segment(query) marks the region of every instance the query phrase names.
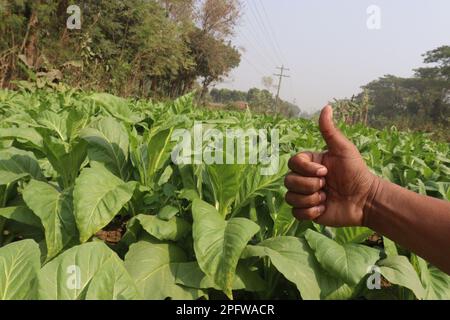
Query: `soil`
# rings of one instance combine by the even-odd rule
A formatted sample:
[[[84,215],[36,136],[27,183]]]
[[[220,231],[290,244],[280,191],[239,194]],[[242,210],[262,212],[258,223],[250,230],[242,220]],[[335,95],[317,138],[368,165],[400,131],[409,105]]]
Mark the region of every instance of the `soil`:
[[[125,226],[126,222],[119,218],[116,218],[107,226],[100,231],[95,234],[96,237],[104,241],[109,244],[115,244],[119,243],[122,238],[122,237],[125,232]]]

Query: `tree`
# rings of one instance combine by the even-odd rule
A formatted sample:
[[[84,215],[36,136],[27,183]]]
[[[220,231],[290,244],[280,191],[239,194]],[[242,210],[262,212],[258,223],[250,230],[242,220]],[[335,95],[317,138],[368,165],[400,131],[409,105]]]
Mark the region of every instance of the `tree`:
[[[230,70],[238,66],[240,62],[240,54],[238,50],[232,46],[228,39],[232,35],[240,17],[241,7],[240,1],[236,0],[205,0],[200,3],[196,14],[199,27],[195,31],[191,33],[190,39],[191,49],[194,55],[197,67],[195,76],[201,77],[202,90],[200,96],[200,100],[203,101],[210,85],[214,82],[220,80],[222,76],[226,76]]]
[[[82,19],[82,30],[69,30],[65,28],[67,16],[66,10],[69,5],[78,3],[74,0],[35,1],[29,0],[0,0],[0,83],[1,87],[14,87],[12,80],[22,79],[35,81],[36,74],[58,69],[64,76],[63,81],[72,86],[94,90],[106,91],[125,96],[175,97],[192,90],[198,80],[202,83],[203,91],[213,82],[218,80],[239,64],[239,54],[229,41],[239,16],[239,2],[235,0],[196,1],[192,0],[137,0],[107,1],[87,0],[81,5]]]
[[[438,48],[428,52],[424,56],[424,62],[428,64],[436,64],[437,66],[433,68],[425,68],[418,69],[420,75],[421,72],[427,72],[427,69],[432,75],[432,71],[436,70],[435,78],[441,78],[447,81],[450,81],[450,46],[442,46]]]
[[[234,29],[238,22],[241,14],[241,3],[237,0],[203,0],[201,3],[197,12],[198,20],[201,30],[215,39],[222,40],[226,40],[234,33]]]
[[[230,70],[238,66],[240,62],[240,55],[237,49],[226,44],[223,41],[215,39],[209,35],[199,30],[197,30],[196,34],[191,37],[191,49],[194,55],[196,66],[196,74],[194,75],[201,77],[202,90],[200,95],[200,99],[202,101],[208,91],[208,87],[214,82],[220,80],[222,76],[227,75]]]
[[[450,84],[450,46],[442,46],[424,54],[424,62],[430,66],[416,69],[414,77],[408,78],[402,78],[390,75],[385,76],[362,87],[367,91],[369,104],[374,107],[369,111],[369,122],[377,126],[391,125],[396,124],[402,127],[427,130],[431,128],[448,128],[450,117],[450,101],[448,100]]]
[[[261,79],[262,83],[263,87],[269,91],[277,87],[276,86],[274,83],[274,79],[272,77],[268,76],[264,77]]]

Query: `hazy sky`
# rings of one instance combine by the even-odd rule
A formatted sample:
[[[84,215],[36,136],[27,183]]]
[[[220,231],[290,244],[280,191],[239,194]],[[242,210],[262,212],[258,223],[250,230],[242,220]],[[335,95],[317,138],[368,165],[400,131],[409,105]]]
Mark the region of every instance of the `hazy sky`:
[[[277,71],[274,67],[283,64],[291,70],[287,73],[292,77],[284,80],[281,95],[283,99],[296,102],[304,111],[315,111],[334,98],[350,97],[359,92],[361,86],[386,74],[401,76],[409,76],[413,74],[412,69],[422,66],[422,54],[441,45],[450,45],[450,0],[258,0],[244,0],[244,14],[233,41],[236,45],[245,49],[241,63],[220,86],[232,89],[247,90],[252,87],[262,87],[262,77],[271,75]],[[380,8],[380,30],[371,30],[366,26],[369,15],[366,10],[373,4]]]

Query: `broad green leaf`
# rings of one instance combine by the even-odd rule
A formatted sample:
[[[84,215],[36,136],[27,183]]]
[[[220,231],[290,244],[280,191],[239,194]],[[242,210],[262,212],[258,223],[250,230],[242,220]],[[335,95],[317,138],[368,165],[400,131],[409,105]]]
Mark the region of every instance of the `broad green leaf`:
[[[72,248],[66,251],[48,263],[39,271],[37,287],[39,299],[50,300],[74,300],[90,298],[91,299],[132,299],[137,298],[136,290],[134,290],[134,285],[123,266],[123,262],[119,259],[117,255],[102,242],[90,242]]]
[[[171,136],[173,129],[167,129],[155,133],[144,142],[133,146],[132,147],[130,155],[134,166],[138,169],[140,177],[141,183],[149,187],[152,187],[157,184],[157,172],[162,169],[165,163],[169,160],[173,145],[171,141]]]
[[[281,206],[276,211],[274,217],[273,215],[274,225],[274,235],[276,236],[280,236],[285,235],[296,221],[292,213],[292,207],[290,206],[285,202],[283,202]]]
[[[179,196],[180,199],[186,199],[192,202],[196,199],[200,199],[203,192],[203,166],[201,165],[196,166],[192,165],[180,165],[178,169],[181,179],[183,187],[180,191]]]
[[[265,191],[277,191],[284,178],[288,171],[287,165],[288,155],[282,155],[279,160],[279,168],[278,172],[272,175],[262,175],[260,171],[262,166],[247,166],[242,175],[243,180],[240,185],[235,204],[235,212],[239,211],[242,208],[249,203],[249,201],[257,196],[262,196]]]
[[[370,236],[374,233],[373,231],[368,228],[364,227],[347,227],[343,228],[337,228],[333,229],[335,230],[334,234],[335,234],[334,240],[340,244],[355,243],[360,243],[364,241]]]
[[[241,165],[210,165],[205,167],[208,174],[210,185],[220,214],[225,218],[229,212],[229,208],[235,200],[240,183],[243,166]]]
[[[214,281],[225,293],[230,298],[232,298],[232,287],[235,275],[236,268],[240,257],[248,242],[258,232],[259,228],[257,224],[245,218],[235,218],[225,221],[223,216],[218,213],[216,209],[207,203],[200,200],[194,200],[192,207],[193,218],[194,222],[193,227],[194,249],[199,264],[203,272],[214,280]]]
[[[147,145],[147,156],[146,173],[148,177],[153,176],[156,172],[162,168],[164,164],[168,161],[173,146],[173,142],[171,141],[172,129],[160,131],[150,137],[150,140]]]
[[[134,243],[141,239],[141,236],[143,232],[142,226],[141,226],[139,221],[135,218],[132,218],[127,222],[126,227],[126,231],[123,235],[119,243],[119,246],[121,246],[125,252],[127,251],[129,246]]]
[[[23,191],[23,197],[26,204],[40,219],[45,231],[45,235],[47,250],[47,260],[51,259],[67,246],[77,242],[78,234],[76,227],[75,219],[73,213],[73,207],[72,190],[67,190],[61,193],[48,183],[32,180]]]
[[[73,108],[68,112],[66,117],[67,135],[68,139],[70,142],[74,141],[78,138],[81,131],[84,128],[88,122],[90,117],[90,114],[80,109],[77,109]]]
[[[86,158],[87,152],[87,143],[83,140],[68,144],[53,137],[45,136],[45,144],[44,151],[53,168],[57,171],[60,176],[60,184],[65,188],[72,187]]]
[[[201,290],[189,288],[176,284],[177,269],[179,265],[187,262],[187,258],[184,252],[176,246],[171,244],[155,244],[143,241],[141,241],[132,245],[125,258],[125,266],[131,276],[134,280],[143,299],[150,300],[163,300],[168,298],[176,300],[193,300],[197,299],[203,295]]]
[[[354,244],[347,244],[341,245],[325,236],[311,230],[306,230],[305,237],[313,251],[317,260],[324,269],[332,275],[340,279],[350,286],[354,286],[358,284],[368,272],[375,263],[379,260],[380,252],[377,250],[366,246]]]
[[[13,220],[33,227],[42,228],[41,221],[28,207],[24,206],[17,206],[11,207],[0,208],[0,217],[3,217],[7,219]]]
[[[213,288],[217,290],[221,290],[221,288],[215,284],[212,279],[204,274],[197,262],[190,262],[186,263],[181,263],[178,265],[176,277],[176,283],[188,287],[202,289],[208,289]],[[267,289],[266,284],[263,279],[259,276],[257,271],[251,271],[248,267],[243,264],[238,264],[232,288],[234,290],[245,290],[251,292],[260,292]]]
[[[37,122],[45,128],[51,131],[57,135],[60,140],[66,141],[68,140],[67,129],[66,120],[67,122],[67,116],[65,117],[52,111],[47,110],[42,112],[38,114]]]
[[[139,215],[135,217],[139,222],[144,230],[151,235],[161,241],[178,241],[186,236],[191,230],[191,225],[185,220],[179,217],[175,217],[167,221],[161,219],[156,216],[148,215]]]
[[[170,179],[173,173],[173,170],[171,166],[170,165],[165,168],[158,181],[158,186],[161,186],[167,183]]]
[[[123,124],[112,118],[104,118],[97,122],[91,127],[83,129],[80,134],[80,137],[89,143],[88,152],[88,156],[91,163],[94,162],[101,163],[113,173],[125,181],[129,175],[127,166],[129,145],[129,139],[127,131]]]
[[[10,149],[0,150],[0,185],[5,185],[13,182],[25,177],[29,176],[39,180],[45,179],[39,166],[39,164],[33,153],[14,148],[8,148]]]
[[[131,198],[136,187],[136,182],[130,182],[126,183],[101,166],[97,166],[94,168],[88,168],[84,169],[76,181],[74,192],[74,208],[76,222],[80,233],[80,241],[85,242],[94,234],[110,223],[115,216]]]
[[[256,257],[269,257],[276,269],[287,279],[296,285],[304,300],[319,300],[321,297],[321,291],[318,278],[315,269],[317,263],[307,244],[303,239],[292,237],[276,237],[260,243],[256,246],[247,246],[243,254],[243,258]]]
[[[384,250],[385,254],[389,257],[398,255],[398,250],[396,244],[391,240],[384,236],[383,235],[383,240]]]
[[[315,258],[314,254],[306,242],[303,238],[289,237],[284,236],[272,238],[264,241],[255,246],[248,246],[244,252],[242,258],[257,257],[269,257],[272,263],[279,272],[288,280],[295,284],[301,295],[304,300],[335,299],[343,300],[351,298],[354,290],[340,280],[331,276],[325,271],[321,267]]]
[[[179,211],[180,210],[172,206],[164,206],[158,213],[158,217],[163,220],[168,221],[175,217],[178,213]]]
[[[44,144],[42,136],[33,128],[0,128],[0,139],[14,139],[16,140],[30,142],[34,147],[38,149],[42,149]]]
[[[125,269],[123,261],[114,254],[109,260],[104,263],[99,271],[93,276],[86,293],[86,300],[131,300],[142,299],[135,283],[126,269]]]
[[[380,261],[377,263],[380,268],[380,272],[390,283],[404,287],[410,289],[418,299],[423,299],[425,296],[425,291],[416,272],[411,264],[407,258],[403,256],[393,256]]]
[[[0,300],[14,300],[35,299],[35,292],[31,289],[40,267],[40,251],[37,243],[32,240],[24,240],[12,243],[1,248],[0,249]]]
[[[425,290],[425,300],[450,300],[450,276],[441,271],[435,267],[429,265],[426,261],[419,257],[414,255],[414,259],[417,261],[416,264],[420,278],[420,279]]]
[[[104,108],[107,112],[116,118],[124,121],[130,123],[136,123],[141,120],[139,116],[133,113],[129,106],[127,101],[124,99],[110,94],[104,93],[96,93],[91,96],[92,100],[96,102],[100,106]]]

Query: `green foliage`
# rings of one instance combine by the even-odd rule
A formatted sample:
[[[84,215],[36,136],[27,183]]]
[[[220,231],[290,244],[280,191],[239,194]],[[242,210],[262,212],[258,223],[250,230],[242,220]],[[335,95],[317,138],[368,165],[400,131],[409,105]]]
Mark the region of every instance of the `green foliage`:
[[[424,56],[424,62],[430,66],[424,67],[416,70],[413,78],[402,78],[391,75],[387,75],[364,86],[364,88],[369,95],[372,108],[369,115],[369,123],[374,126],[381,127],[396,125],[402,128],[433,133],[437,139],[450,141],[448,130],[450,118],[450,46],[443,46],[428,52]],[[361,101],[361,96],[356,99]]]
[[[177,0],[142,0],[108,1],[87,0],[82,3],[72,0],[43,1],[25,0],[2,0],[0,7],[0,33],[5,36],[0,39],[0,87],[14,87],[17,80],[30,80],[39,88],[48,87],[61,87],[57,84],[62,81],[72,87],[109,92],[124,96],[176,97],[192,90],[198,79],[202,83],[204,92],[210,84],[224,76],[240,63],[240,52],[228,42],[239,17],[238,7],[235,0],[221,0],[222,5],[208,1],[203,5],[192,0],[183,1]],[[70,5],[79,5],[81,13],[81,30],[70,30],[65,27],[69,15],[66,11]]]
[[[30,299],[35,297],[35,293],[30,288],[37,275],[40,268],[40,252],[37,244],[32,240],[25,240],[18,242],[16,242],[0,248],[0,270],[2,271],[0,274],[0,296],[1,300],[11,300]]]
[[[268,90],[261,90],[256,88],[252,88],[247,92],[225,89],[218,89],[214,88],[209,93],[210,100],[215,103],[234,106],[235,103],[242,102],[246,102],[252,111],[270,113],[272,114],[275,103],[276,103],[275,98]],[[294,104],[280,99],[277,108],[276,113],[281,114],[287,117],[294,117],[299,116],[300,108]]]
[[[37,294],[36,298],[47,300],[108,299],[134,299],[139,298],[136,286],[124,266],[124,262],[112,251],[105,244],[98,242],[93,242],[74,247],[66,251],[47,264],[39,271],[37,279]]]
[[[207,110],[193,106],[193,94],[165,103],[129,100],[105,94],[87,94],[79,91],[53,92],[39,90],[32,93],[26,90],[20,92],[0,91],[0,299],[197,299],[215,297],[244,297],[248,299],[274,299],[288,296],[306,300],[363,298],[370,299],[449,299],[450,277],[387,239],[375,246],[366,241],[374,232],[366,228],[323,228],[307,221],[296,221],[284,199],[283,179],[288,171],[287,159],[301,150],[320,150],[325,146],[315,123],[301,119],[289,120],[258,114]],[[431,141],[423,135],[404,133],[394,129],[379,131],[361,125],[343,126],[342,130],[355,143],[373,172],[398,184],[424,194],[450,200],[449,145]],[[195,121],[201,121],[207,126],[221,131],[234,128],[278,129],[280,134],[280,153],[279,170],[269,177],[261,175],[264,164],[215,165],[197,164],[174,165],[170,158],[175,145],[172,139],[176,129],[191,129]],[[366,284],[372,267],[379,268],[384,284],[380,290],[368,290]]]

